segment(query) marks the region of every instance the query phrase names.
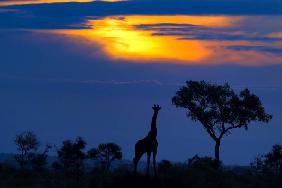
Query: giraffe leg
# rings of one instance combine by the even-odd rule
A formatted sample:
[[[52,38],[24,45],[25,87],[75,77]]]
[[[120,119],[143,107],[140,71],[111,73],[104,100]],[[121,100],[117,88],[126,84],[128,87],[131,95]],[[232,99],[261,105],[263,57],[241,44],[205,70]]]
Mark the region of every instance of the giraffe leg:
[[[134,174],[137,174],[137,164],[136,157],[133,158]]]
[[[150,160],[151,156],[151,152],[147,152],[147,165],[146,174],[148,175],[149,174]]]
[[[156,176],[157,175],[156,162],[157,149],[155,149],[153,153],[153,161],[154,175]]]
[[[135,174],[137,174],[137,166],[140,159],[142,155],[138,154],[137,153],[133,159],[134,171]]]

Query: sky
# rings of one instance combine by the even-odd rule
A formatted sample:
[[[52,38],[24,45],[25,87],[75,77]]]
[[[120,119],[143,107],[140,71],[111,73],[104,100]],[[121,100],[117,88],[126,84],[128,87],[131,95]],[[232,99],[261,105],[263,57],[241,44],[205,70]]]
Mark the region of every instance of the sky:
[[[65,0],[1,0],[0,8],[0,152],[8,153],[16,150],[13,141],[16,134],[28,130],[35,132],[40,138],[42,145],[49,143],[60,146],[63,140],[81,136],[86,139],[89,148],[105,142],[115,142],[123,148],[124,159],[132,160],[135,141],[146,136],[149,129],[152,113],[151,106],[156,103],[162,106],[157,122],[159,147],[158,160],[184,161],[196,154],[203,156],[213,156],[214,144],[199,122],[193,122],[186,117],[184,109],[177,109],[171,103],[171,98],[186,80],[204,80],[214,83],[221,84],[228,82],[237,92],[246,87],[259,96],[268,113],[274,116],[269,124],[252,123],[249,130],[236,130],[222,141],[221,158],[226,165],[247,165],[258,154],[268,152],[274,144],[282,144],[281,132],[282,78],[282,1],[278,0],[231,0],[182,0],[170,1],[166,0],[96,1],[81,0],[69,2]]]

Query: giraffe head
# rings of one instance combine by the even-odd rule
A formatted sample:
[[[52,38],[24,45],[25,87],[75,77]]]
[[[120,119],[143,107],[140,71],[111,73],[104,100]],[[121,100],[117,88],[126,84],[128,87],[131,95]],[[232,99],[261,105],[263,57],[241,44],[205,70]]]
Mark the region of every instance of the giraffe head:
[[[155,112],[159,112],[157,111],[161,110],[161,107],[158,105],[154,104],[152,108],[154,111]]]

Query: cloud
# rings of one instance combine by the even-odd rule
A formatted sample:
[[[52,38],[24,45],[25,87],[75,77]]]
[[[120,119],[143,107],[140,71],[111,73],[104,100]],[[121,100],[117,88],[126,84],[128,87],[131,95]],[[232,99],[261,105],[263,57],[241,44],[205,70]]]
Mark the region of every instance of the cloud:
[[[153,36],[175,36],[179,37],[179,40],[227,40],[234,41],[238,40],[257,41],[270,41],[268,42],[277,41],[282,41],[282,38],[275,37],[271,36],[266,36],[258,32],[244,31],[240,31],[239,28],[223,28],[219,27],[219,28],[201,26],[197,25],[189,24],[182,24],[164,23],[159,24],[143,24],[135,26],[137,30],[138,29],[154,31]]]
[[[203,1],[195,0],[177,0],[172,2],[167,0],[157,0],[153,1],[147,0],[130,0],[132,1],[115,2],[72,2],[64,3],[44,4],[22,5],[3,7],[0,12],[0,28],[35,28],[39,29],[58,28],[79,28],[86,27],[81,24],[90,17],[100,17],[112,15],[147,14],[147,15],[176,14],[210,14],[217,15],[215,14],[238,15],[282,15],[282,2],[277,0],[271,0],[267,1],[263,0],[258,1],[252,0],[243,1],[241,0],[233,0],[232,2],[225,0],[201,0]],[[20,10],[20,12],[14,12],[11,10]],[[63,9],[64,14],[61,13]],[[85,1],[89,0],[81,0]]]
[[[282,14],[282,2],[278,0],[206,0],[173,0],[173,4],[171,0],[129,0],[131,1],[113,2],[98,2],[72,3],[74,2],[68,3],[42,4],[36,5],[27,5],[11,6],[17,8],[30,10],[37,11],[41,11],[45,13],[50,13],[57,14],[61,13],[61,10],[64,9],[64,14],[66,15],[93,16],[109,15],[132,14],[233,14],[231,15],[238,14],[251,15],[266,14],[273,15],[278,14]]]
[[[60,3],[77,2],[88,2],[99,1],[112,2],[116,2],[120,0],[1,0],[0,2],[0,6],[5,6],[22,5],[39,4],[45,4],[56,3]]]
[[[279,32],[275,33],[271,33],[269,36],[269,37],[282,39],[282,32]]]
[[[121,81],[111,80],[107,81],[103,80],[87,80],[83,81],[79,81],[79,83],[88,84],[97,84],[114,85],[130,85],[135,84],[133,85],[146,84],[163,85],[164,85],[164,84],[157,80],[141,80],[125,81]]]
[[[225,48],[237,51],[258,51],[265,52],[278,55],[282,55],[282,48],[274,47],[276,48],[271,47],[261,46],[242,46],[239,45],[235,46],[229,46]]]
[[[76,84],[87,85],[106,85],[111,86],[109,85],[114,85],[118,86],[118,85],[122,86],[131,85],[156,85],[160,86],[167,85],[180,85],[178,84],[174,84],[164,83],[160,81],[156,80],[80,80],[60,79],[51,79],[53,78],[48,79],[44,79],[28,77],[11,76],[7,75],[6,76],[0,75],[0,81],[5,82],[5,81],[14,82],[34,83],[41,83],[60,84]]]

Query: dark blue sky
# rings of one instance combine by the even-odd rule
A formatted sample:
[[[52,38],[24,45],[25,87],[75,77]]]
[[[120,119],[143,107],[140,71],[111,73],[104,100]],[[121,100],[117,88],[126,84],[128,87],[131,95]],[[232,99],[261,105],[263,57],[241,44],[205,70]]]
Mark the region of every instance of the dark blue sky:
[[[228,82],[237,90],[248,87],[260,97],[268,112],[274,115],[274,119],[267,125],[253,123],[249,130],[236,130],[231,136],[224,138],[222,146],[222,160],[227,164],[247,164],[259,153],[263,153],[269,150],[273,144],[282,143],[280,122],[282,118],[281,110],[282,100],[282,83],[281,38],[270,38],[265,34],[282,32],[281,23],[279,25],[281,1],[277,0],[266,3],[270,8],[259,9],[263,1],[235,2],[236,6],[230,6],[223,0],[211,5],[207,2],[200,4],[196,1],[184,2],[192,6],[183,9],[176,3],[184,3],[179,1],[170,5],[160,0],[153,2],[159,6],[154,6],[150,3],[144,3],[142,7],[127,2],[119,3],[71,3],[9,7],[0,8],[0,124],[1,128],[0,137],[0,152],[15,152],[13,141],[16,134],[26,130],[34,131],[42,139],[42,144],[51,143],[59,145],[65,139],[72,139],[80,135],[87,140],[89,147],[105,142],[116,142],[122,146],[126,160],[132,158],[135,141],[145,136],[148,130],[152,113],[151,105],[156,102],[163,107],[159,115],[158,124],[159,153],[158,160],[165,159],[176,161],[183,161],[196,154],[213,156],[213,142],[199,124],[186,119],[184,110],[174,108],[171,104],[171,98],[179,87],[187,80],[205,80],[217,83]],[[102,19],[109,15],[140,14],[166,14],[219,14],[254,15],[247,20],[250,25],[242,23],[238,26],[228,29],[206,30],[200,27],[196,28],[197,34],[187,31],[188,25],[180,27],[186,31],[181,31],[184,37],[193,37],[199,40],[218,40],[235,42],[236,45],[227,46],[235,53],[247,52],[251,51],[273,59],[262,59],[258,65],[230,62],[223,62],[219,64],[181,63],[171,60],[156,60],[152,62],[138,63],[134,60],[121,58],[117,59],[111,58],[103,52],[101,46],[89,41],[85,43],[77,39],[42,31],[44,29],[66,29],[89,28],[83,25],[88,16]],[[166,26],[156,30],[156,25],[147,25],[145,29],[171,36],[173,32],[167,30]],[[237,44],[243,38],[251,43],[241,46]],[[265,27],[259,26],[253,18],[260,18]],[[174,34],[179,35],[180,29],[173,29]],[[247,3],[258,6],[257,11]],[[245,31],[237,35],[236,30]],[[210,9],[213,5],[217,9]],[[137,9],[129,8],[131,5]]]

